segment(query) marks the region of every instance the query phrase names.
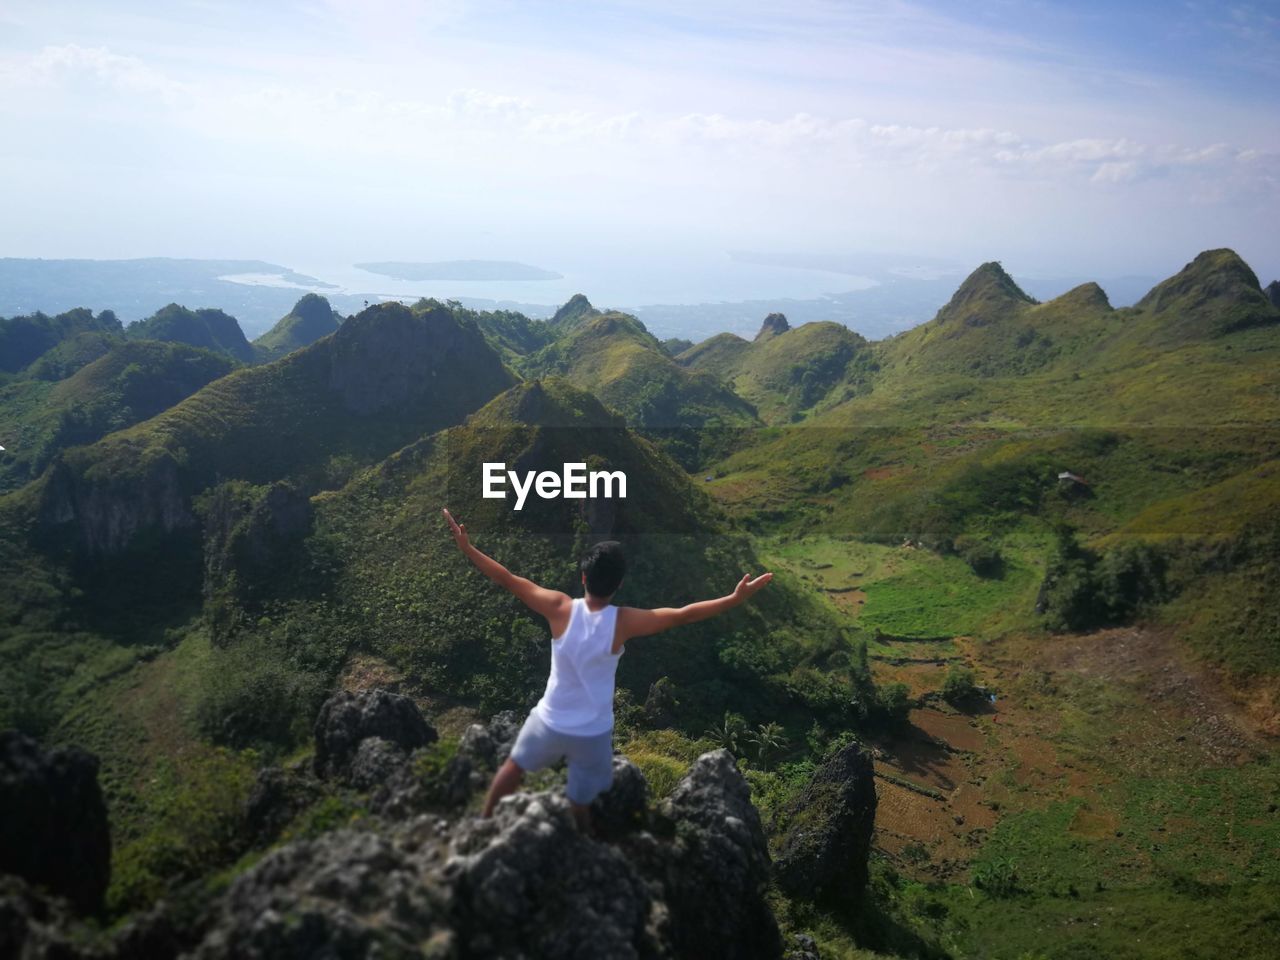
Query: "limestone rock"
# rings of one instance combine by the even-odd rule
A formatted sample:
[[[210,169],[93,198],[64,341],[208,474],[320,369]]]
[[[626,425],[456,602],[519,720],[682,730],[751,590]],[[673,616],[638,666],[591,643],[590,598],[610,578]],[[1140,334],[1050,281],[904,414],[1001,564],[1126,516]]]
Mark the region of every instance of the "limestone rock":
[[[328,699],[322,707],[315,725],[315,747],[314,770],[322,778],[349,778],[352,774],[352,765],[363,741],[376,736],[406,753],[434,742],[438,737],[436,730],[425,720],[414,702],[408,697],[379,689],[357,692],[341,691]]]
[[[64,898],[82,914],[99,910],[109,880],[111,845],[106,806],[97,780],[98,761],[95,756],[77,748],[61,748],[45,751],[32,739],[16,731],[0,732],[0,873],[15,874]]]
[[[779,886],[793,896],[822,900],[860,896],[867,882],[867,865],[877,801],[872,759],[865,747],[855,742],[844,747],[818,769],[800,794],[783,813],[790,823],[780,845],[774,866]]]

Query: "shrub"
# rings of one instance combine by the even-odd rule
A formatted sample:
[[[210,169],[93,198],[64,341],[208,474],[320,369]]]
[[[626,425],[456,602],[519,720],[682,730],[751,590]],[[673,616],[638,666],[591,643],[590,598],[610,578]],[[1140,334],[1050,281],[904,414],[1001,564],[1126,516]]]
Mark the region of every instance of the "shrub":
[[[954,548],[958,554],[978,576],[986,578],[999,577],[1003,570],[1003,558],[998,548],[988,541],[966,536],[962,536],[955,539]]]
[[[1169,592],[1165,581],[1166,559],[1152,545],[1132,540],[1111,546],[1100,556],[1077,543],[1072,529],[1062,524],[1056,531],[1057,543],[1048,565],[1037,603],[1037,611],[1043,614],[1050,630],[1083,630],[1105,624],[1123,622],[1148,605],[1168,600]]]
[[[978,692],[975,675],[971,669],[957,664],[950,667],[944,679],[941,691],[943,698],[954,705],[961,704],[975,698]]]
[[[890,723],[900,723],[906,718],[912,706],[909,694],[909,688],[906,683],[896,682],[877,689],[876,698],[877,711]]]

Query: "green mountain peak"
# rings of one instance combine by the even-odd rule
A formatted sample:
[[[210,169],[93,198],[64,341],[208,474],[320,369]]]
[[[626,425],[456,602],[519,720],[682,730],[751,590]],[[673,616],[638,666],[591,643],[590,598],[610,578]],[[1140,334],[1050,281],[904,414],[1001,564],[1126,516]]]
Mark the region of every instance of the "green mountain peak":
[[[276,359],[332,333],[338,329],[340,319],[325,297],[309,292],[299,300],[288,314],[275,324],[272,329],[252,343],[260,358],[266,360]]]
[[[1164,339],[1180,341],[1218,336],[1252,327],[1280,322],[1280,311],[1263,291],[1254,272],[1232,249],[1221,248],[1202,252],[1177,274],[1154,287],[1136,306],[1162,321],[1161,332]]]
[[[968,276],[949,301],[938,313],[936,320],[945,323],[962,323],[969,326],[982,326],[1003,318],[1023,307],[1038,303],[1020,288],[999,262],[991,261],[981,265]]]
[[[767,315],[759,331],[754,339],[757,342],[786,333],[791,328],[785,315],[778,312],[774,312]]]
[[[129,326],[125,334],[131,339],[148,339],[182,343],[223,353],[243,362],[254,360],[254,351],[235,318],[219,309],[211,308],[189,309],[176,303],[170,303],[151,316]]]
[[[551,320],[551,324],[563,327],[573,326],[585,319],[598,315],[599,311],[595,309],[585,295],[579,293],[574,295],[556,311]]]

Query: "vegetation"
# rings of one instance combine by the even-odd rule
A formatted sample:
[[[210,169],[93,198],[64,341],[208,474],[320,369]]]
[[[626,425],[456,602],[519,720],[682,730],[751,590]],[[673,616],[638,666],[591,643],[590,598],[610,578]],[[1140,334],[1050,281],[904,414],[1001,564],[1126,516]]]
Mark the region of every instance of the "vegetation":
[[[172,302],[150,317],[129,326],[126,332],[131,339],[147,339],[182,343],[224,354],[242,362],[251,362],[254,357],[254,352],[235,318],[218,309],[206,308],[191,310]]]
[[[252,346],[257,359],[264,361],[277,359],[308,345],[336,331],[340,322],[340,317],[325,298],[316,294],[310,293],[303,296],[286,315],[267,332],[253,342]]]
[[[103,311],[95,317],[89,309],[79,308],[51,317],[42,313],[0,319],[0,373],[16,373],[25,369],[63,342],[74,339],[80,334],[119,335],[123,327],[112,311]]]
[[[816,767],[856,736],[876,752],[882,819],[867,902],[850,914],[774,894],[785,927],[817,937],[824,956],[1128,956],[1207,955],[1227,941],[1243,956],[1270,956],[1276,890],[1276,770],[1262,738],[1280,674],[1275,598],[1280,582],[1276,312],[1234,253],[1210,250],[1131,309],[1114,310],[1093,283],[1038,305],[996,263],[980,266],[931,323],[875,344],[833,324],[771,325],[753,342],[725,334],[696,345],[658,341],[635,319],[574,298],[549,321],[431,301],[376,306],[340,324],[321,297],[305,297],[256,348],[274,360],[251,367],[180,341],[228,331],[224,313],[167,308],[123,338],[115,318],[83,312],[0,321],[0,335],[21,346],[0,382],[0,431],[19,440],[0,462],[0,721],[98,753],[117,838],[112,918],[144,907],[177,883],[218,883],[254,857],[240,820],[244,795],[262,763],[305,759],[316,708],[354,662],[377,662],[414,696],[457,721],[532,705],[544,683],[549,641],[542,625],[457,556],[438,516],[449,505],[481,547],[542,584],[575,590],[574,556],[602,535],[623,540],[633,564],[619,601],[664,606],[726,592],[745,570],[774,569],[775,582],[751,604],[714,621],[631,644],[619,667],[618,746],[645,772],[656,804],[702,751],[721,745],[736,754],[772,837]],[[531,500],[522,511],[480,495],[479,474],[487,461],[535,471],[578,461],[627,473],[627,500]],[[300,814],[285,836],[311,836],[365,814],[360,797],[330,790]],[[424,785],[441,782],[458,742],[447,734],[419,762]]]

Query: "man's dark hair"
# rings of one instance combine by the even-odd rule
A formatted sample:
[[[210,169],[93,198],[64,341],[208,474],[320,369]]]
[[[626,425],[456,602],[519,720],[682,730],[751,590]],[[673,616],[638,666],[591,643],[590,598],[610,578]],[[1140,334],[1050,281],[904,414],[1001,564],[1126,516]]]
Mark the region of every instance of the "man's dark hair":
[[[602,598],[611,596],[618,588],[626,571],[626,565],[621,544],[616,541],[603,541],[592,546],[582,558],[580,568],[586,576],[586,589],[591,595]]]

